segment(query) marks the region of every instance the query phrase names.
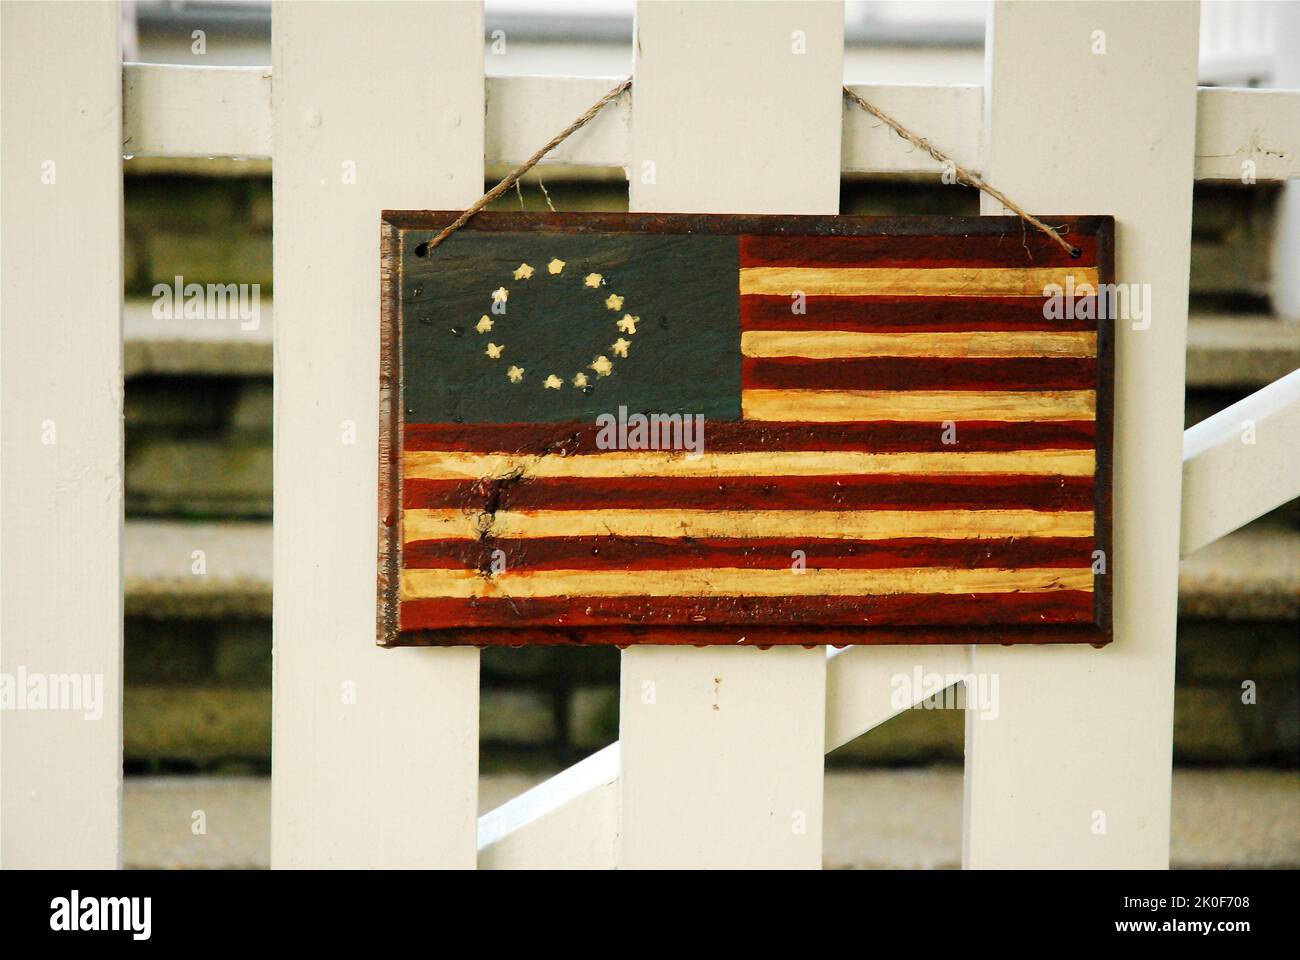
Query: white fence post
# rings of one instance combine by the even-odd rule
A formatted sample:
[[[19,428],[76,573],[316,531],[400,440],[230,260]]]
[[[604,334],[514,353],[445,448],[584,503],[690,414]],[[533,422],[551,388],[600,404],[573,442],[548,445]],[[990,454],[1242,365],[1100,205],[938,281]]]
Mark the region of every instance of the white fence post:
[[[276,386],[273,811],[272,858],[274,866],[471,866],[475,865],[478,731],[478,651],[472,648],[383,650],[375,647],[380,215],[383,208],[464,208],[483,190],[483,21],[480,3],[276,3],[273,12],[274,217]]]
[[[112,868],[118,864],[122,748],[121,691],[122,633],[121,553],[122,505],[122,291],[121,66],[117,3],[5,3],[0,9],[3,170],[3,263],[0,289],[3,319],[2,598],[0,668],[24,688],[37,674],[69,693],[61,674],[94,700],[77,709],[6,709],[0,712],[0,865],[9,868]]]
[[[1149,284],[1151,312],[1139,323],[1118,320],[1115,425],[1115,538],[1109,567],[1114,577],[1114,642],[1110,647],[975,648],[974,671],[1000,674],[1000,715],[984,721],[968,711],[964,861],[969,867],[1167,867],[1185,347],[1196,96],[1198,13],[1196,3],[995,4],[991,11],[986,90],[986,178],[1033,212],[1114,214],[1117,220],[1116,272],[1119,283]],[[986,201],[984,213],[1004,212]]]
[[[820,866],[826,657],[823,649],[648,647],[632,647],[623,653],[620,713],[622,769],[621,865],[628,867]],[[629,200],[634,211],[735,212],[827,214],[837,212],[840,157],[843,9],[841,3],[663,3],[638,3]]]

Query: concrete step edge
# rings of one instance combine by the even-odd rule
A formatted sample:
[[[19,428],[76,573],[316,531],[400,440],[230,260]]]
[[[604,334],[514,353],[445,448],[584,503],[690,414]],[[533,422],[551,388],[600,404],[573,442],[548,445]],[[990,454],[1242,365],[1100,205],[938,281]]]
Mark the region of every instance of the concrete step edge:
[[[272,526],[270,522],[214,522],[192,523],[183,521],[131,519],[125,523],[123,543],[124,601],[126,615],[165,619],[217,619],[230,616],[268,618],[271,612],[272,580]]]
[[[273,303],[270,297],[260,298],[257,321],[232,316],[228,319],[202,319],[155,316],[155,300],[128,298],[123,307],[124,376],[129,378],[147,375],[254,376],[273,376]]]
[[[1193,313],[1189,316],[1186,377],[1188,388],[1216,388],[1264,386],[1300,367],[1300,325],[1268,314]]]

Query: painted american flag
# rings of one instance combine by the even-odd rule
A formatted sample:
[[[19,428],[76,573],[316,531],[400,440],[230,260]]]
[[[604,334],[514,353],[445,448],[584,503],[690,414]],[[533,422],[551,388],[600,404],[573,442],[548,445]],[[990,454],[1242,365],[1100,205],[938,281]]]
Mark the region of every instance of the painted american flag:
[[[384,441],[381,448],[380,641],[388,644],[562,642],[662,643],[1103,642],[1108,639],[1110,329],[1093,294],[1111,271],[1110,218],[1064,218],[1077,260],[1012,219],[484,215],[430,254],[422,245],[444,220],[432,215],[388,215]],[[608,424],[631,413],[704,422],[702,449],[609,449]],[[1072,300],[1049,302],[1058,285]]]

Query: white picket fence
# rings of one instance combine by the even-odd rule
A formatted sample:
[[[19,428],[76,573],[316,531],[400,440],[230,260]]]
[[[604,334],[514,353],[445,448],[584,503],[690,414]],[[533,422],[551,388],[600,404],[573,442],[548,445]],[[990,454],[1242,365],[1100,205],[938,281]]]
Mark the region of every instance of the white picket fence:
[[[111,702],[98,723],[74,714],[5,711],[0,729],[0,858],[6,866],[113,866],[119,863],[122,622],[122,154],[274,158],[275,424],[273,863],[278,866],[818,866],[821,861],[823,754],[896,715],[889,679],[916,666],[944,673],[998,672],[1002,715],[994,722],[968,716],[963,850],[966,866],[1164,866],[1168,863],[1177,558],[1300,493],[1300,372],[1182,435],[1192,179],[1239,179],[1248,161],[1259,181],[1300,177],[1300,92],[1196,88],[1198,6],[1185,3],[1004,4],[992,7],[984,87],[872,86],[860,91],[1036,212],[1114,214],[1118,223],[1118,280],[1151,284],[1155,313],[1148,329],[1118,329],[1115,480],[1115,642],[1107,648],[864,647],[839,650],[631,648],[622,654],[620,741],[485,817],[477,818],[478,650],[374,647],[379,210],[386,208],[462,208],[482,193],[484,163],[517,163],[614,84],[612,78],[483,78],[483,15],[480,3],[284,3],[274,6],[271,70],[121,65],[116,3],[3,5],[3,668],[103,674]],[[555,162],[628,169],[632,210],[835,214],[842,172],[935,176],[936,165],[841,99],[843,12],[840,3],[639,3],[634,91],[556,151]],[[1240,443],[1242,420],[1255,421],[1257,443]],[[339,442],[344,422],[356,424],[356,445]]]

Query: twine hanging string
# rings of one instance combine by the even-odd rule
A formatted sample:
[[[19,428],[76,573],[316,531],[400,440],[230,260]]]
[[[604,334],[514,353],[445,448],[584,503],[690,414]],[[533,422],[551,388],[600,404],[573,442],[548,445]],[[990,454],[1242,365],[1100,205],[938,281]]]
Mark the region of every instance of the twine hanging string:
[[[958,180],[985,192],[1021,218],[1043,232],[1073,258],[1081,256],[1081,250],[1067,242],[1059,231],[1023,209],[1008,197],[977,174],[967,170],[937,149],[926,139],[913,133],[896,120],[846,86],[843,89],[844,96],[888,126],[903,139],[924,151],[939,163],[951,165]]]
[[[924,151],[939,163],[950,165],[958,180],[983,191],[1050,238],[1072,257],[1080,257],[1081,251],[1066,241],[1059,231],[1028,212],[977,174],[962,167],[925,139],[913,133],[896,120],[845,86],[842,94],[858,106],[884,123],[903,139]],[[632,78],[628,77],[594,103],[591,107],[510,173],[428,242],[427,250],[431,251],[493,201],[518,183],[521,178],[564,140],[591,121],[609,103],[631,88]]]
[[[429,241],[427,249],[431,251],[485,207],[508,190],[549,153],[572,134],[592,120],[606,105],[620,96],[631,87],[632,79],[628,77],[593,104],[588,110],[576,119],[524,162],[517,167]]]

